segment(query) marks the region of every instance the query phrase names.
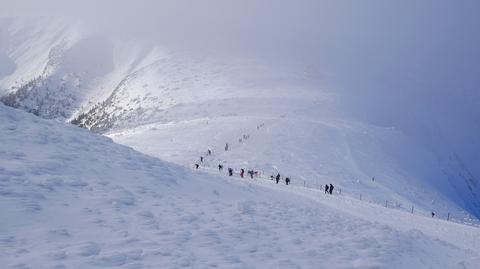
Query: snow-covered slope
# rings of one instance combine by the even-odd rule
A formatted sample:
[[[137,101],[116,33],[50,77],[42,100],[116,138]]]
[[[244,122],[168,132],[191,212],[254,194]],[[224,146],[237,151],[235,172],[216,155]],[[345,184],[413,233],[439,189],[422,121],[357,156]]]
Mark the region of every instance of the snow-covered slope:
[[[0,54],[10,62],[8,72],[0,72],[0,89],[3,94],[2,101],[9,106],[21,108],[46,118],[55,118],[64,119],[68,117],[82,105],[87,100],[91,89],[97,87],[104,75],[111,72],[113,67],[112,58],[112,43],[104,38],[87,33],[82,24],[63,19],[7,19],[0,20],[0,30],[5,38],[0,41]]]
[[[480,261],[479,252],[480,232],[478,228],[410,214],[343,197],[324,195],[320,192],[292,186],[277,185],[267,180],[241,180],[236,177],[220,176],[193,171],[146,156],[131,149],[114,143],[109,139],[78,128],[44,120],[29,114],[0,105],[0,212],[0,259],[4,268],[284,268],[476,268]]]
[[[322,80],[310,69],[294,69],[268,65],[256,59],[250,60],[201,55],[123,40],[112,40],[99,36],[81,24],[67,20],[3,19],[1,25],[0,57],[6,58],[0,73],[0,89],[4,91],[2,101],[11,106],[21,108],[46,118],[56,118],[108,135],[116,141],[131,146],[144,153],[186,166],[193,165],[210,147],[215,154],[207,160],[210,167],[222,163],[233,168],[258,169],[267,174],[278,171],[284,176],[290,176],[295,184],[308,184],[314,186],[332,182],[347,195],[354,197],[361,195],[377,202],[388,200],[403,208],[414,206],[427,212],[432,210],[444,214],[450,212],[460,219],[480,214],[480,184],[477,171],[471,165],[476,156],[462,154],[473,150],[457,150],[445,146],[451,137],[440,129],[431,133],[430,144],[398,128],[377,126],[348,113],[342,103],[344,97],[325,87],[329,81]],[[230,144],[230,151],[224,151],[225,142]],[[468,145],[475,148],[480,144],[474,141]]]

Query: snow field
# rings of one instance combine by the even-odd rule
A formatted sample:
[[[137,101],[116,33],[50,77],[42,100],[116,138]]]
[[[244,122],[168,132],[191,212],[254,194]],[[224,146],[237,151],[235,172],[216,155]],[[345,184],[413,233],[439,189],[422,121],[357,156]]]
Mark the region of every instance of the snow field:
[[[471,238],[479,237],[479,229],[450,223],[437,222],[436,226],[431,226],[431,219],[413,229],[406,225],[411,219],[402,221],[404,228],[383,221],[385,215],[377,213],[373,207],[349,203],[333,197],[313,199],[305,190],[291,186],[274,189],[267,186],[270,182],[260,183],[226,179],[222,177],[184,169],[141,154],[81,129],[44,120],[1,106],[1,132],[0,205],[3,216],[0,221],[0,259],[5,268],[279,268],[463,268],[474,268],[480,259],[474,244],[460,239],[457,235],[469,232]],[[388,211],[389,217],[401,219],[401,212]],[[412,221],[421,223],[424,218],[415,217]],[[436,235],[428,232],[431,227],[435,227]]]

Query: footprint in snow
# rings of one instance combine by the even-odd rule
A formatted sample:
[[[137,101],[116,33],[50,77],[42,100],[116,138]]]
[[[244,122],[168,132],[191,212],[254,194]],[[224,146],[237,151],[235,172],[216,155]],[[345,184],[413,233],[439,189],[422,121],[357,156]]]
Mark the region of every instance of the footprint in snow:
[[[154,216],[152,212],[150,211],[140,211],[142,212],[138,212],[137,215],[147,219],[151,219],[155,217]]]
[[[198,218],[196,215],[190,214],[192,215],[187,215],[180,218],[179,220],[180,222],[188,224],[191,223],[195,222]]]
[[[136,201],[136,200],[135,196],[130,192],[125,190],[121,190],[113,193],[111,198],[110,201],[113,207],[117,209],[120,209],[124,207],[131,206],[135,205]]]
[[[55,230],[51,230],[47,233],[51,236],[60,237],[70,237],[70,234],[68,230],[66,229],[56,229]]]
[[[237,205],[238,212],[239,210],[241,214],[253,215],[255,212],[256,203],[252,201],[247,201],[245,202],[239,202]]]
[[[119,254],[115,254],[99,257],[93,261],[93,265],[104,267],[116,267],[124,265],[127,261],[127,257],[126,255],[122,253],[117,253]]]
[[[21,264],[17,264],[12,266],[11,268],[14,269],[29,269],[31,268],[26,265],[27,264],[22,263]]]
[[[179,243],[183,243],[189,241],[191,239],[192,235],[192,233],[188,231],[182,231],[177,233],[176,233],[175,237],[175,241]]]
[[[67,254],[64,250],[60,250],[62,251],[59,251],[51,253],[48,254],[49,257],[54,260],[63,260],[67,258]]]
[[[31,212],[31,213],[40,211],[43,208],[39,205],[41,204],[37,200],[42,198],[23,198],[22,200],[22,204],[27,212]]]
[[[288,260],[282,260],[278,262],[276,267],[274,268],[283,269],[300,269],[301,267],[293,262],[294,261]]]
[[[151,229],[158,230],[160,229],[160,226],[155,217],[151,211],[142,211],[137,213],[137,216],[139,216],[142,218],[143,222],[142,224],[145,226],[146,226]]]
[[[141,260],[143,259],[145,254],[143,250],[144,249],[137,249],[129,251],[125,253],[124,253],[129,260],[134,260],[136,261]]]
[[[0,237],[0,248],[1,246],[8,247],[13,247],[17,242],[16,238],[13,236],[2,236],[4,237]]]
[[[97,255],[101,252],[101,248],[99,244],[94,242],[86,242],[68,249],[67,252],[76,255],[84,257],[96,256]]]

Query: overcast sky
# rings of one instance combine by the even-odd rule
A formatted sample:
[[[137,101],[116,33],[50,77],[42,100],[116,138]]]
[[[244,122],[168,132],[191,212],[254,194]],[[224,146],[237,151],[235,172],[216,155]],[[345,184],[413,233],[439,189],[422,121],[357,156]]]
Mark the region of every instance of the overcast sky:
[[[256,58],[272,63],[294,69],[311,66],[323,74],[328,74],[328,81],[319,82],[319,88],[325,83],[335,91],[348,94],[352,107],[357,107],[370,120],[384,125],[408,124],[410,118],[420,114],[427,118],[451,111],[459,115],[467,114],[474,118],[480,117],[479,89],[480,81],[480,0],[400,0],[396,1],[376,0],[298,0],[294,1],[278,0],[228,0],[188,1],[182,0],[160,1],[147,0],[125,1],[117,0],[91,1],[46,0],[40,1],[0,0],[0,13],[4,16],[30,15],[63,16],[81,19],[102,33],[119,38],[132,38],[161,45],[201,51],[205,50],[243,57]]]

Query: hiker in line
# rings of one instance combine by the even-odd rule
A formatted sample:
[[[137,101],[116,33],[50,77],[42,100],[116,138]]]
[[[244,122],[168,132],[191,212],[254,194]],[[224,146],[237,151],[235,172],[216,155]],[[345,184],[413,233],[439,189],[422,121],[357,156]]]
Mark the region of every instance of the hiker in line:
[[[200,157],[200,162],[203,163],[203,156]]]
[[[228,172],[229,176],[232,176],[233,174],[233,169],[232,168],[228,168]]]
[[[329,189],[329,194],[332,195],[334,187],[331,183]]]
[[[280,180],[280,174],[278,173],[276,177],[276,184],[278,184]]]
[[[431,218],[434,218],[435,214],[432,210],[431,216],[433,217]]]
[[[225,145],[225,151],[228,151],[229,147],[229,145],[227,142]]]
[[[327,183],[325,186],[325,194],[328,194],[329,192],[329,186]]]
[[[219,164],[218,167],[218,168],[220,172],[223,171],[223,165]]]
[[[289,185],[290,181],[290,178],[288,177],[285,178],[286,185]]]
[[[254,172],[255,171],[251,170],[249,172],[251,179],[253,179]]]
[[[195,163],[195,168],[198,169],[199,168],[199,164],[197,163]]]
[[[212,152],[210,149],[208,149],[207,154],[209,156],[211,156]]]
[[[240,175],[242,179],[244,176],[244,169],[242,168],[240,172]]]
[[[372,177],[372,182],[376,181],[375,180],[375,177]]]

